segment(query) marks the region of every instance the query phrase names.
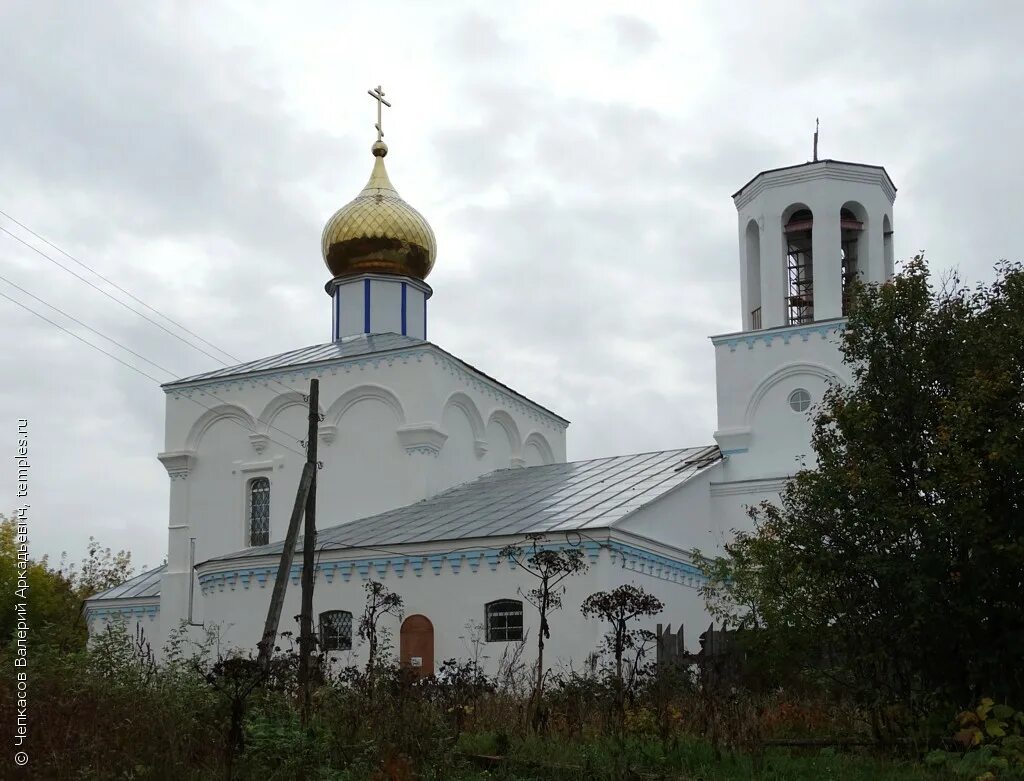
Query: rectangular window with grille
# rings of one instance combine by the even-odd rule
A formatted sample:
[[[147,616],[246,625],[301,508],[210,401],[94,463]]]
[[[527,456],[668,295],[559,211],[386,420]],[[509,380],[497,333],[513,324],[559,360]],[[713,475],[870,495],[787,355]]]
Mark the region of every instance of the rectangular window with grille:
[[[270,483],[268,478],[260,477],[252,480],[250,484],[249,497],[249,546],[257,546],[269,544],[270,520]]]
[[[348,611],[327,611],[320,614],[320,640],[322,649],[326,651],[351,650],[352,646],[352,613]]]
[[[523,602],[516,600],[502,599],[489,603],[485,606],[486,628],[486,642],[517,641],[523,640]]]

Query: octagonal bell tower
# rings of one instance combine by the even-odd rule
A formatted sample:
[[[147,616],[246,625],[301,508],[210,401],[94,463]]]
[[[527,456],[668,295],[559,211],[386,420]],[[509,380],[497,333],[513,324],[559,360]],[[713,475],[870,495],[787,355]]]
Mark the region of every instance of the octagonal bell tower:
[[[715,336],[718,427],[715,437],[729,461],[725,471],[730,480],[771,487],[810,461],[811,412],[829,383],[850,379],[839,349],[839,334],[845,326],[851,282],[881,283],[893,276],[893,204],[897,190],[883,167],[825,159],[759,173],[733,195],[738,217],[741,299],[741,331]]]

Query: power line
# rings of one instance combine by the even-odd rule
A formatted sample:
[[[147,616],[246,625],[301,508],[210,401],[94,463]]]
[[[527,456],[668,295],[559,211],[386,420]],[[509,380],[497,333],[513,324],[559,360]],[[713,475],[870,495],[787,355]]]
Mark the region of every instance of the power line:
[[[8,300],[93,349],[109,357],[128,368],[160,385],[160,380],[117,356],[86,340],[78,334],[0,291],[0,296]],[[268,439],[279,446],[305,459],[306,455],[275,439],[268,435]],[[245,431],[254,434],[261,433],[254,429],[244,425],[234,418],[227,418]],[[187,395],[188,400],[212,412],[213,408]],[[268,427],[273,429],[293,438],[290,434],[268,424]],[[123,345],[109,337],[99,334],[124,349]],[[228,403],[208,391],[204,391],[223,403]],[[64,313],[52,305],[46,304],[57,311]],[[302,441],[296,437],[296,441]]]
[[[26,290],[0,274],[0,280],[13,287],[19,291],[60,314],[98,336],[116,345],[136,357],[173,377],[177,375],[174,372],[159,364],[132,350],[111,337],[107,336],[67,313]]]
[[[237,362],[244,363],[232,354],[201,337],[122,287],[21,222],[0,209],[0,214],[101,279],[169,322]],[[66,272],[103,294],[123,307],[159,328],[188,346],[213,359],[223,366],[228,366],[226,361],[206,351],[135,309],[87,279],[57,261],[49,255],[0,225],[1,231]],[[292,392],[304,395],[302,391],[298,390],[275,378],[267,378],[272,382]]]
[[[176,373],[136,352],[117,340],[95,329],[59,308],[51,304],[0,275],[0,279],[39,302],[85,328],[100,337],[174,377]],[[269,421],[264,421],[267,425],[268,429],[272,429],[299,442],[303,441],[288,432],[275,426]],[[208,394],[222,403],[227,404],[228,402],[206,388],[203,392]]]
[[[31,228],[4,211],[0,209],[0,214],[80,266],[86,269],[105,282],[143,306],[205,344],[222,353],[237,363],[243,363],[240,359],[190,330],[186,327],[136,296],[121,286],[35,231]]]
[[[1,231],[57,266],[125,308],[192,348],[226,366],[226,362],[177,334],[138,310],[133,308],[86,278],[63,265],[47,254],[0,225]]]
[[[159,384],[162,381],[145,372],[115,355],[89,342],[82,337],[27,306],[2,292],[0,292],[0,296],[8,300],[43,320],[53,326],[72,336],[87,345],[120,363],[128,368],[153,381]]]

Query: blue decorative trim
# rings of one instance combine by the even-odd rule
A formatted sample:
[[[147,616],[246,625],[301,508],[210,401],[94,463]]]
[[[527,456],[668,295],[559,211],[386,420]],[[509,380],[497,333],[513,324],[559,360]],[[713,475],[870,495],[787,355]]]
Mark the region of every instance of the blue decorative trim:
[[[332,339],[337,340],[341,338],[340,332],[341,328],[340,318],[341,312],[341,294],[340,287],[335,289],[334,295],[333,320],[333,329],[334,331]]]
[[[364,279],[364,333],[371,333],[371,283],[370,279]]]
[[[151,621],[155,620],[159,613],[159,603],[150,605],[137,605],[102,607],[86,607],[85,614],[87,623],[95,619],[105,620],[106,622],[147,618]]]
[[[407,284],[403,281],[401,284],[401,335],[407,335]]]
[[[657,554],[629,545],[611,541],[608,545],[612,563],[617,562],[624,568],[657,578],[674,582],[694,588],[698,588],[705,583],[706,579],[701,570],[693,564]]]
[[[327,583],[333,583],[339,570],[347,583],[355,571],[364,582],[372,578],[384,580],[390,571],[398,578],[403,577],[409,567],[415,577],[423,577],[426,563],[432,575],[440,575],[445,569],[453,575],[460,575],[466,563],[470,572],[478,572],[481,561],[486,561],[490,571],[496,572],[503,559],[513,571],[517,564],[509,557],[502,557],[499,549],[483,548],[475,550],[403,556],[376,557],[337,562],[327,562],[316,566],[316,577],[322,576]],[[602,542],[587,540],[579,545],[591,563],[598,563],[602,548],[608,550],[611,563],[638,573],[690,587],[697,588],[705,581],[700,569],[690,562],[669,557],[616,541]],[[215,591],[234,590],[238,584],[247,591],[254,582],[262,589],[276,576],[276,566],[205,574],[199,576],[200,589],[204,595]],[[301,574],[301,565],[293,565],[289,576],[293,584],[298,585]],[[547,550],[563,549],[567,546],[563,543],[541,546]]]
[[[439,575],[445,558],[447,557],[443,555],[433,555],[429,557],[430,565],[435,575]]]
[[[846,321],[842,321],[831,321],[819,324],[768,329],[763,331],[755,331],[719,337],[712,337],[712,342],[716,347],[724,344],[729,347],[730,352],[734,352],[741,343],[746,345],[747,349],[753,349],[757,343],[763,342],[767,347],[771,347],[773,341],[780,338],[787,346],[793,338],[799,336],[802,342],[807,342],[812,335],[818,335],[823,340],[827,339],[831,333],[839,333],[845,329]]]

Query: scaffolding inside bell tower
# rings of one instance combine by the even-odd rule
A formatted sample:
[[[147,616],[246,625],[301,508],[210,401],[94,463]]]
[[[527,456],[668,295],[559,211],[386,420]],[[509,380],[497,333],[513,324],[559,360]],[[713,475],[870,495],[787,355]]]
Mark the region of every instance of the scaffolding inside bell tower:
[[[796,211],[785,226],[787,270],[787,324],[796,325],[813,322],[814,318],[813,263],[812,238],[813,218],[809,210]]]

